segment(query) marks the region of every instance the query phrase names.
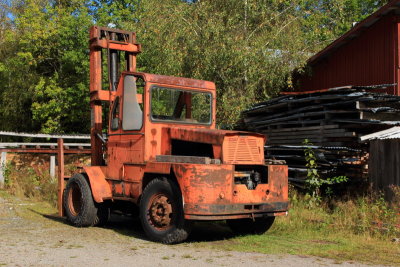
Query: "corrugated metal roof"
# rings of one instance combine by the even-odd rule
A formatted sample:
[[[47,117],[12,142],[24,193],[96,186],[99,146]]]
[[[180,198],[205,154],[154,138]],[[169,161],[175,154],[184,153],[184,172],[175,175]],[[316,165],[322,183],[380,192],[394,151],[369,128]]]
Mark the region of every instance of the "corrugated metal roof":
[[[381,140],[390,139],[400,139],[400,127],[394,127],[392,128],[378,132],[372,134],[366,135],[361,137],[361,141],[368,141],[377,139]]]

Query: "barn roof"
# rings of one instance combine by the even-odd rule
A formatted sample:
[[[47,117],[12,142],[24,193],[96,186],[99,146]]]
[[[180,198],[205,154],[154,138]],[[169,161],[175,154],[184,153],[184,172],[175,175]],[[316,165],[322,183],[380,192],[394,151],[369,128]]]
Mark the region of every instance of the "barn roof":
[[[311,64],[315,63],[322,59],[327,57],[339,48],[353,39],[357,37],[364,31],[370,27],[378,21],[384,16],[388,14],[393,10],[396,14],[400,14],[400,0],[393,0],[372,14],[362,21],[358,23],[347,32],[339,38],[337,39],[325,48],[313,56],[308,60],[308,63]]]
[[[377,140],[396,139],[400,139],[400,127],[392,127],[392,128],[374,133],[367,135],[361,137],[361,141],[367,141],[374,140],[379,139]]]

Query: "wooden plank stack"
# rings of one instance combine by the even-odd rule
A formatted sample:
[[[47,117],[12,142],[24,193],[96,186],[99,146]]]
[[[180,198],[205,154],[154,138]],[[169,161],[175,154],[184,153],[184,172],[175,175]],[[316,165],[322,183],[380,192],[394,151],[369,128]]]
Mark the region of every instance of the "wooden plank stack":
[[[307,170],[305,165],[303,140],[307,139],[313,144],[318,160],[320,174],[325,177],[331,177],[341,175],[346,175],[354,181],[365,178],[367,173],[368,145],[359,141],[361,136],[389,128],[400,124],[400,97],[377,92],[380,88],[384,88],[388,85],[360,87],[350,86],[315,92],[283,95],[265,102],[259,103],[244,112],[239,127],[244,130],[253,131],[265,134],[267,138],[266,158],[273,158],[279,160],[285,160],[289,166],[289,173],[290,179],[293,183],[302,184],[306,178]]]

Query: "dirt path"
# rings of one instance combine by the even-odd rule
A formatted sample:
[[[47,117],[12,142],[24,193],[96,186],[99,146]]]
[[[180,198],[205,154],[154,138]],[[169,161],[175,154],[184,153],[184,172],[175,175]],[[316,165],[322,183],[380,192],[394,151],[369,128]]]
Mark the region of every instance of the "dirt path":
[[[64,221],[52,216],[47,216],[45,212],[38,212],[34,205],[21,201],[7,200],[0,197],[0,266],[120,266],[125,265],[134,266],[285,266],[371,266],[355,263],[339,263],[326,259],[288,255],[270,255],[254,253],[247,253],[209,249],[206,245],[214,240],[223,239],[229,237],[229,231],[212,228],[204,230],[205,226],[195,228],[191,242],[171,246],[150,242],[146,240],[138,222],[127,218],[114,216],[108,228],[77,228],[67,225]]]

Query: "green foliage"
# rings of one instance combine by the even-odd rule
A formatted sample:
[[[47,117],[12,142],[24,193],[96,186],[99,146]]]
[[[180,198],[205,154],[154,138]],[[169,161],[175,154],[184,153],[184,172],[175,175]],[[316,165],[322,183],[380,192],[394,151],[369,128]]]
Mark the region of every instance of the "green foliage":
[[[26,0],[22,4],[16,0],[10,10],[15,17],[13,28],[7,29],[4,44],[6,52],[0,61],[5,68],[1,68],[0,77],[0,82],[4,85],[1,91],[1,102],[5,104],[0,109],[0,120],[11,122],[3,125],[4,130],[55,132],[76,132],[88,129],[88,83],[87,30],[92,23],[85,6],[77,1],[73,1],[66,4],[59,2]]]
[[[151,90],[151,113],[154,118],[165,120],[170,120],[183,121],[191,123],[211,123],[211,94],[207,93],[186,91],[186,92],[180,90],[160,87],[153,87]]]
[[[310,206],[321,203],[321,187],[325,185],[326,189],[325,193],[329,198],[333,193],[331,185],[343,183],[347,182],[348,178],[345,176],[338,176],[325,178],[321,177],[318,172],[318,168],[317,159],[314,151],[312,147],[312,143],[310,143],[308,139],[304,139],[303,145],[306,146],[304,150],[305,157],[307,170],[307,177],[306,181],[308,188],[310,196]]]
[[[12,159],[7,162],[5,170],[5,189],[10,193],[19,197],[25,197],[40,200],[44,200],[55,206],[57,205],[57,195],[58,181],[56,176],[52,178],[49,174],[49,155],[20,154],[16,154],[11,157]],[[66,155],[65,162],[65,175],[69,176],[76,172],[77,166],[88,165],[89,156],[75,155]]]
[[[138,58],[139,71],[215,81],[218,89],[217,121],[225,127],[231,127],[237,120],[241,111],[256,101],[262,101],[276,95],[284,87],[291,86],[291,74],[294,68],[302,68],[306,59],[352,26],[352,22],[359,21],[379,7],[387,1],[358,0],[322,1],[300,0],[222,0],[218,1],[144,0],[129,0],[119,1],[97,0],[50,1],[40,0],[14,0],[0,4],[0,121],[2,130],[54,132],[87,132],[89,127],[89,89],[88,30],[91,25],[112,26],[137,32],[138,42],[142,44],[143,52]]]
[[[6,188],[12,186],[12,182],[13,182],[11,178],[10,177],[12,170],[12,166],[10,162],[8,162],[4,165],[6,166],[2,166],[3,170],[4,184]]]

